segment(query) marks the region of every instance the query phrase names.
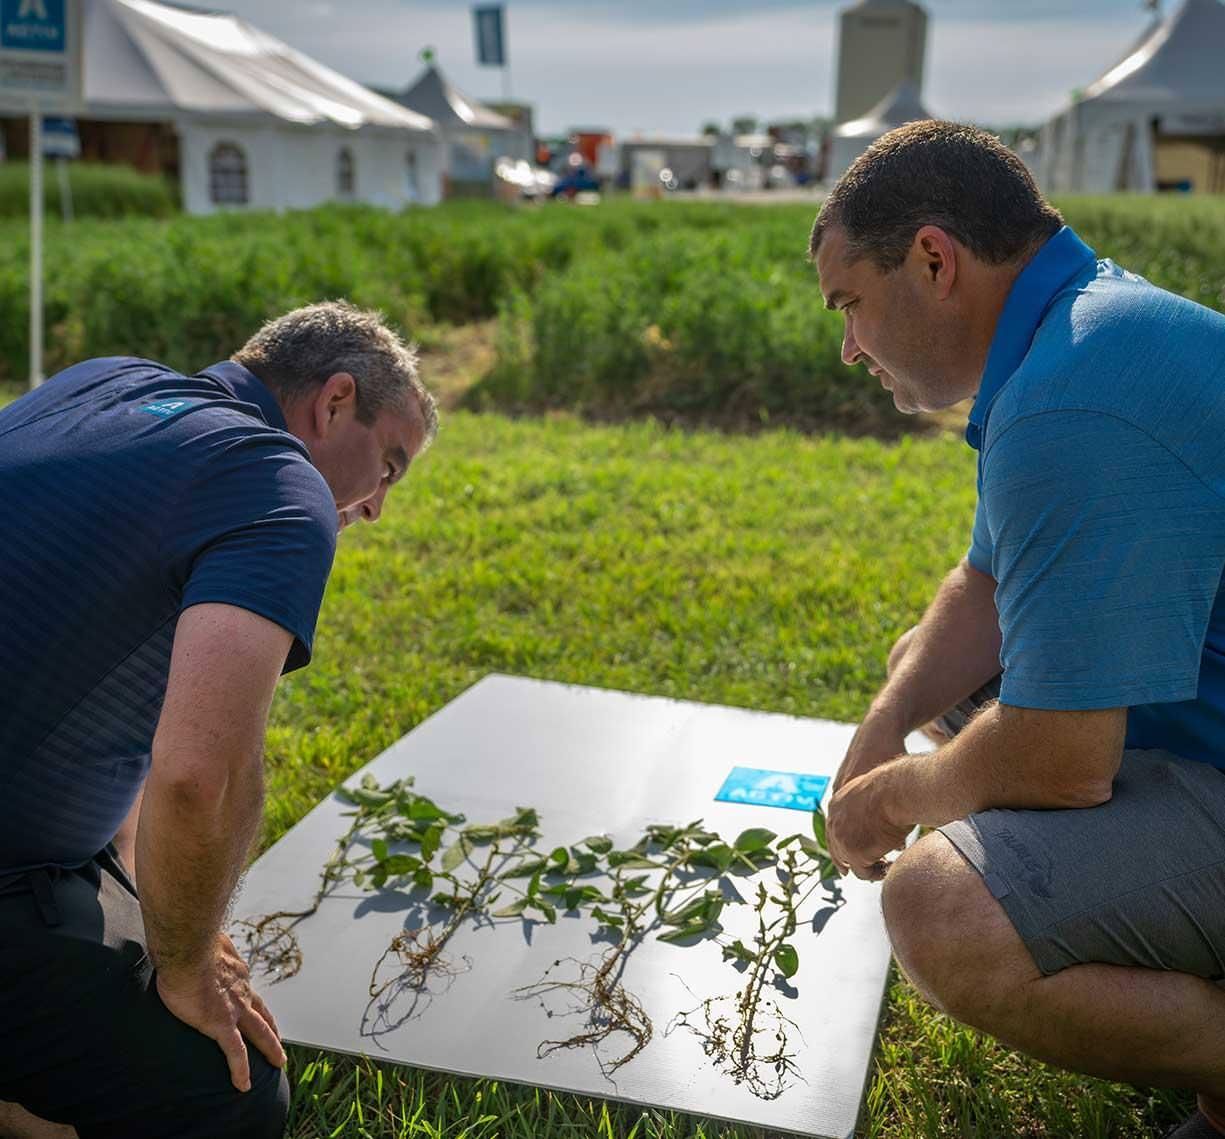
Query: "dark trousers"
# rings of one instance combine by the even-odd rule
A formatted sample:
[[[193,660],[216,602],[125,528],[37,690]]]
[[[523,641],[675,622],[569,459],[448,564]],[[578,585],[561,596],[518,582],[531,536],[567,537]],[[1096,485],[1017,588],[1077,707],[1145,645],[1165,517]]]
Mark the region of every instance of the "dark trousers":
[[[277,1139],[283,1132],[289,1105],[286,1076],[248,1045],[253,1088],[244,1094],[234,1090],[219,1046],[169,1013],[157,995],[136,891],[110,846],[80,869],[37,871],[0,882],[0,1100],[17,1102],[39,1117],[75,1126],[82,1139]]]

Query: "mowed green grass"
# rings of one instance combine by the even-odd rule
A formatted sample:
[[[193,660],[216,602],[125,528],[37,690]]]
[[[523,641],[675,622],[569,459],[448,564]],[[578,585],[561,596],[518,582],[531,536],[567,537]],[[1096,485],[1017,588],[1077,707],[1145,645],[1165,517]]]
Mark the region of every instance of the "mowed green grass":
[[[777,432],[750,437],[668,431],[650,423],[596,428],[571,418],[519,420],[463,413],[447,417],[436,445],[391,495],[382,522],[344,534],[324,607],[313,666],[286,679],[276,700],[268,742],[268,808],[262,850],[346,776],[484,675],[495,671],[813,716],[855,721],[883,679],[883,660],[894,637],[916,620],[941,577],[964,552],[974,504],[974,455],[953,435],[888,443]],[[957,1026],[928,1008],[899,980],[892,987],[861,1134],[872,1136],[1148,1136],[1180,1116],[1189,1098],[1101,1083],[1051,1070]],[[293,1136],[603,1137],[763,1139],[760,1132],[485,1081],[460,1080],[292,1049]]]

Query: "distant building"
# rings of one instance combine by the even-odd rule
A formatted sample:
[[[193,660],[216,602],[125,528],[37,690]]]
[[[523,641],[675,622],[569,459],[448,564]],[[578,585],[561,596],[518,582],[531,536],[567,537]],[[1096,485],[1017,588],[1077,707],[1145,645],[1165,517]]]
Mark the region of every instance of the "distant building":
[[[305,208],[335,200],[365,202],[396,208],[412,203],[435,204],[441,196],[443,146],[433,123],[385,99],[232,15],[179,8],[149,0],[90,0],[84,7],[84,111],[78,121],[82,159],[125,164],[178,179],[184,209],[191,214],[245,208]],[[29,154],[28,132],[24,117],[0,119],[8,153],[14,158]]]
[[[671,177],[668,182],[681,189],[692,190],[706,187],[712,183],[714,170],[713,162],[716,140],[712,137],[635,139],[620,143],[622,181],[633,180],[635,165],[659,163],[662,171],[670,172]]]
[[[834,119],[839,124],[862,118],[895,90],[900,83],[909,82],[917,93],[922,91],[927,27],[926,11],[911,0],[861,0],[855,6],[842,12],[840,20]]]
[[[531,131],[466,95],[451,83],[435,64],[430,64],[416,81],[395,97],[397,102],[419,115],[427,117],[436,124],[446,143],[447,157],[446,173],[452,193],[492,192],[495,163],[498,158],[534,160],[534,142]]]

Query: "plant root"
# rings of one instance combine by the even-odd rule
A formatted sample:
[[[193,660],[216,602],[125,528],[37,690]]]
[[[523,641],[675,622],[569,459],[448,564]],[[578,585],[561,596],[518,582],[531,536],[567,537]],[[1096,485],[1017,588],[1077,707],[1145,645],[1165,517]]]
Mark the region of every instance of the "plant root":
[[[667,1029],[669,1033],[676,1027],[685,1027],[699,1037],[704,1051],[717,1068],[724,1068],[737,1085],[744,1084],[757,1097],[766,1100],[776,1099],[791,1086],[793,1078],[800,1078],[794,1051],[789,1051],[788,1027],[799,1033],[798,1025],[784,1014],[776,1002],[747,986],[732,996],[708,998],[692,1009],[677,1015]],[[767,1027],[758,1027],[758,1017],[764,1013]]]
[[[573,981],[543,979],[535,984],[515,991],[520,998],[541,997],[554,991],[578,995],[580,1003],[574,1011],[584,1015],[588,1030],[563,1040],[547,1040],[538,1045],[537,1056],[543,1058],[561,1049],[591,1046],[596,1049],[615,1033],[623,1032],[631,1038],[632,1044],[627,1052],[607,1064],[600,1061],[605,1074],[614,1072],[638,1055],[653,1038],[653,1023],[639,999],[625,988],[620,979],[621,968],[624,964],[623,946],[619,945],[597,965],[572,958],[564,959],[578,966],[579,978]],[[563,963],[557,960],[554,967]]]

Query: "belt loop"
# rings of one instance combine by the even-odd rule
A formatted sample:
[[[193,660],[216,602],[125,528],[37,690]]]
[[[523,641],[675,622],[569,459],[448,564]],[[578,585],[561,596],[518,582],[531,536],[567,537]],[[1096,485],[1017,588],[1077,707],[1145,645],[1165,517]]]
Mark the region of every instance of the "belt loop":
[[[54,927],[62,924],[62,919],[53,894],[50,877],[45,869],[38,869],[31,872],[29,876],[32,890],[39,912],[47,926]]]

